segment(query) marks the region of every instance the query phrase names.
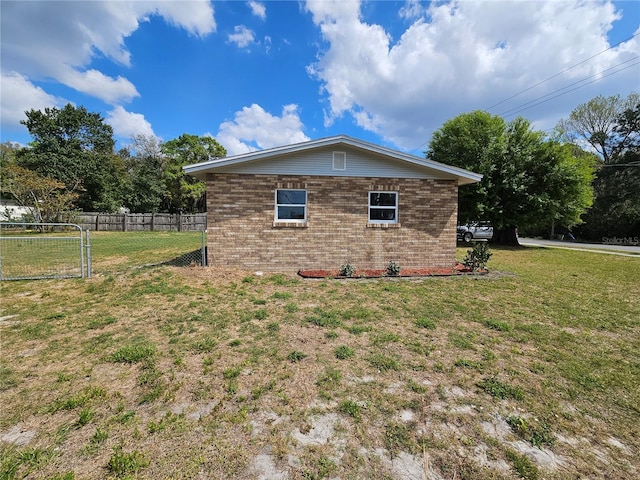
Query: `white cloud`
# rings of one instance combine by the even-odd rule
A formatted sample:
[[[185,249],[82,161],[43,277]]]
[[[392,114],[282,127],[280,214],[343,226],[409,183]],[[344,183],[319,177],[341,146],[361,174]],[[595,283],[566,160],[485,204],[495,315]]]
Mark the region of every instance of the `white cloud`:
[[[471,108],[484,109],[608,48],[607,33],[619,16],[611,2],[554,1],[546,2],[502,2],[472,1],[432,2],[426,12],[420,12],[414,1],[407,2],[398,13],[406,18],[417,18],[396,41],[383,27],[363,21],[359,2],[317,0],[307,2],[306,6],[328,45],[319,56],[318,61],[308,67],[308,72],[320,81],[329,106],[326,116],[327,124],[346,114],[351,116],[358,125],[377,134],[403,148],[413,148],[429,139],[431,132],[448,119]],[[626,44],[615,48],[505,104],[505,108],[516,106],[629,59],[640,49],[640,36]],[[615,89],[623,85],[637,85],[637,70],[630,69],[582,94],[587,100],[599,94],[629,93]],[[559,119],[585,100],[567,94],[550,104]],[[535,122],[535,109],[521,113]],[[490,112],[500,115],[502,106]]]
[[[131,101],[135,97],[139,96],[137,89],[130,81],[120,76],[115,79],[104,74],[94,69],[83,72],[75,70],[68,70],[60,75],[59,80],[65,84],[81,92],[100,99],[107,103],[112,104],[120,101],[125,102]]]
[[[399,15],[400,17],[408,20],[422,17],[427,11],[427,7],[422,5],[419,0],[406,0],[405,4],[399,11]]]
[[[67,103],[65,100],[46,93],[43,89],[33,84],[24,76],[14,72],[5,74],[3,72],[1,76],[2,94],[0,97],[0,110],[2,113],[2,123],[1,128],[4,130],[13,130],[18,128],[19,122],[26,119],[25,111],[32,109],[41,110],[47,107],[60,107]]]
[[[308,141],[310,139],[303,132],[303,125],[298,114],[297,105],[291,104],[283,107],[281,116],[274,116],[263,109],[260,105],[253,104],[249,107],[245,107],[240,111],[236,112],[233,121],[228,121],[221,124],[216,140],[227,149],[228,155],[234,155],[258,150]]]
[[[266,6],[262,3],[255,1],[249,1],[248,4],[251,10],[253,15],[258,17],[265,21],[266,18]]]
[[[228,35],[228,40],[230,43],[234,43],[240,48],[244,48],[251,44],[255,42],[255,37],[254,32],[243,25],[239,25],[234,27],[234,33]]]
[[[217,27],[214,16],[214,12],[212,2],[206,1],[169,1],[161,1],[153,2],[156,13],[163,17],[172,25],[183,28],[192,34],[202,37],[210,33],[215,32]]]
[[[129,80],[120,76],[113,78],[97,70],[87,68],[94,58],[104,56],[116,63],[126,66],[131,64],[130,53],[125,44],[125,39],[138,29],[140,22],[148,21],[151,15],[161,16],[171,25],[182,28],[195,36],[203,36],[216,30],[212,3],[202,0],[185,2],[151,1],[133,1],[78,1],[70,2],[48,1],[22,1],[0,2],[0,27],[2,31],[0,50],[3,72],[17,72],[33,81],[52,79],[86,94],[91,95],[113,104],[129,101],[138,95],[136,88]],[[8,95],[3,90],[3,98]]]
[[[151,124],[145,119],[144,115],[126,111],[123,107],[118,105],[107,114],[105,121],[107,124],[111,125],[114,131],[114,135],[123,138],[131,139],[137,135],[151,136],[155,137]]]

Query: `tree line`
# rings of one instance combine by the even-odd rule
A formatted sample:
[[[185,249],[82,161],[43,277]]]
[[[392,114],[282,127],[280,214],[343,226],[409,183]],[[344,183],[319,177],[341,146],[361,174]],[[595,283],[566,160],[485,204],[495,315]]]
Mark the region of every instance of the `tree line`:
[[[50,108],[25,111],[26,120],[20,121],[28,130],[33,140],[25,147],[10,143],[3,144],[0,160],[2,178],[1,193],[34,211],[34,220],[47,222],[59,220],[72,210],[112,213],[125,209],[133,213],[195,213],[205,211],[205,187],[203,183],[184,174],[182,169],[184,165],[225,157],[227,152],[213,137],[185,134],[165,142],[151,136],[136,136],[127,147],[116,151],[112,127],[97,113],[88,112],[85,108],[69,104],[62,108]]]
[[[426,158],[481,173],[484,177],[480,183],[461,187],[459,193],[459,223],[475,220],[489,221],[494,225],[494,242],[517,244],[516,232],[548,235],[571,228],[582,238],[598,240],[605,236],[640,236],[640,95],[631,92],[625,99],[619,96],[597,97],[573,110],[568,118],[560,121],[551,133],[536,131],[528,120],[521,117],[509,122],[483,111],[462,114],[446,122],[434,134],[425,153]],[[23,122],[33,139],[26,148],[9,142],[1,145],[0,168],[0,193],[33,210],[35,221],[60,221],[71,211],[117,212],[123,208],[133,213],[195,213],[205,211],[205,184],[184,174],[182,166],[227,156],[226,151],[213,137],[185,134],[164,142],[153,136],[136,136],[127,147],[116,151],[112,129],[99,114],[69,104],[64,107],[27,111]]]

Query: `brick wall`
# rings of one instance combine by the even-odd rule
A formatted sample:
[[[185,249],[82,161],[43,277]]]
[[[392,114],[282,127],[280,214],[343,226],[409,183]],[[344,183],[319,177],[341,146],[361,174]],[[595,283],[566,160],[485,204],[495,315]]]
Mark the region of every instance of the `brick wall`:
[[[457,206],[457,186],[454,181],[440,180],[264,175],[207,174],[208,265],[268,271],[295,271],[299,269],[336,269],[347,261],[357,268],[385,269],[390,260],[398,262],[402,268],[451,267],[455,261]],[[303,226],[278,226],[274,224],[274,210],[275,192],[277,188],[307,189],[307,223]],[[398,213],[399,225],[372,225],[368,223],[368,194],[370,190],[399,191]]]

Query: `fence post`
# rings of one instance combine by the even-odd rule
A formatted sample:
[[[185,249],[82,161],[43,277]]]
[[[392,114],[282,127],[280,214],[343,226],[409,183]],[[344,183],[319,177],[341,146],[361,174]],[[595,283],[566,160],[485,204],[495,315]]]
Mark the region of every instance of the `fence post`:
[[[150,231],[154,231],[154,221],[155,215],[152,211],[151,215],[150,230]]]
[[[92,271],[91,254],[90,232],[87,228],[86,233],[86,243],[85,248],[86,248],[87,270],[87,278],[91,278]]]
[[[127,214],[125,213],[123,213],[123,232],[126,232],[127,230]]]
[[[181,211],[178,215],[177,220],[177,228],[178,232],[181,232],[182,230],[182,215]]]
[[[206,231],[204,230],[202,231],[201,250],[201,266],[207,266],[206,249]]]

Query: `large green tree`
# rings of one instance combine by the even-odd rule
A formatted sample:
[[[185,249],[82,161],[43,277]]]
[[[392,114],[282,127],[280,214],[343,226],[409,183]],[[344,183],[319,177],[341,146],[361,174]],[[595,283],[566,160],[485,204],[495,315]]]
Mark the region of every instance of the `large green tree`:
[[[593,161],[590,156],[581,154],[557,142],[547,141],[541,132],[534,131],[526,119],[518,118],[508,123],[501,118],[482,111],[476,111],[458,116],[446,122],[433,136],[426,154],[429,159],[471,170],[483,175],[482,181],[476,184],[461,187],[459,194],[459,219],[461,223],[473,220],[490,221],[494,227],[494,243],[517,244],[517,227],[538,228],[561,222],[568,226],[578,223],[580,215],[590,204],[592,198],[590,184],[593,166]]]
[[[178,138],[165,142],[161,149],[166,158],[164,170],[165,196],[164,209],[172,213],[179,212],[189,213],[206,211],[205,199],[205,184],[198,180],[185,174],[182,167],[186,165],[226,157],[226,149],[210,136],[200,136],[184,134]]]
[[[159,212],[166,197],[164,174],[166,159],[162,151],[162,142],[156,136],[138,135],[133,138],[130,147],[120,150],[119,155],[125,164],[128,176],[125,192],[125,206],[133,213]]]
[[[592,240],[600,241],[605,237],[640,237],[640,102],[631,108],[627,109],[618,116],[609,136],[606,147],[610,154],[608,162],[599,164],[593,185],[596,196],[593,206],[585,215],[584,224],[579,227],[579,234]]]
[[[62,182],[69,193],[78,194],[77,207],[84,210],[107,211],[116,211],[122,204],[122,183],[125,176],[124,165],[114,151],[113,130],[98,113],[90,113],[83,107],[75,107],[68,103],[64,108],[46,108],[42,111],[33,109],[25,112],[27,119],[20,122],[27,127],[33,139],[28,148],[19,151],[17,157],[19,165],[32,171],[43,177]]]
[[[604,164],[610,163],[616,155],[615,149],[620,142],[615,128],[621,115],[628,110],[632,110],[640,101],[640,95],[632,91],[625,99],[618,95],[606,97],[600,95],[583,104],[576,107],[571,113],[568,118],[560,120],[556,127],[556,131],[561,135],[563,140],[576,144],[586,143],[597,152],[602,159]]]

